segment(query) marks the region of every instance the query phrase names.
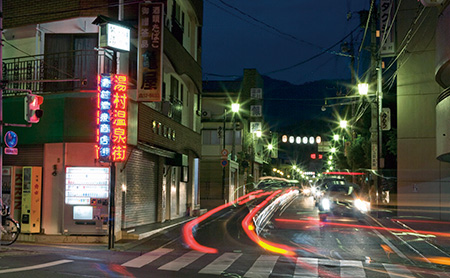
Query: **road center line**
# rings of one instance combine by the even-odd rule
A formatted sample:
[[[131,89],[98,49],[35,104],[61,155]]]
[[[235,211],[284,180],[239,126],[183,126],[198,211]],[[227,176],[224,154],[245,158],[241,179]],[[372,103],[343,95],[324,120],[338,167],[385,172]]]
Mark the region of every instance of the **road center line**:
[[[17,268],[7,269],[0,270],[0,274],[7,273],[18,272],[22,271],[26,271],[43,268],[50,267],[62,264],[67,263],[73,262],[73,260],[60,260],[56,261],[47,263],[30,266]]]

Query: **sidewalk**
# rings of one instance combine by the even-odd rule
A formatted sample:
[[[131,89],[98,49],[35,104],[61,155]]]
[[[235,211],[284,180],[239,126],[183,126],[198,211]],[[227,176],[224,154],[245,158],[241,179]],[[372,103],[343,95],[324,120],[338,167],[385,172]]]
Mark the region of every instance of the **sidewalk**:
[[[54,244],[95,244],[107,246],[108,240],[108,235],[56,235],[34,234],[20,234],[17,243],[31,243]],[[115,245],[120,246],[138,244],[140,240],[142,240],[165,230],[173,228],[182,225],[195,218],[187,216],[178,219],[167,221],[163,223],[154,223],[126,230],[122,230],[122,238],[115,243]],[[14,245],[8,246],[13,248]]]

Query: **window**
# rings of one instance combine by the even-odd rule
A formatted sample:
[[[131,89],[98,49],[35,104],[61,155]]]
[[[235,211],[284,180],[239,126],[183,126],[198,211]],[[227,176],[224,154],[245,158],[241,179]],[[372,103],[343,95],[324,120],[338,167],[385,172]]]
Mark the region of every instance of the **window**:
[[[233,141],[232,143],[233,130],[226,130],[225,141],[226,139],[226,145],[232,145]],[[240,130],[236,130],[235,133],[235,145],[240,145],[241,143],[241,132]]]
[[[179,95],[178,91],[179,85],[179,81],[173,76],[171,76],[170,87],[170,101],[177,100],[178,100],[178,95]]]
[[[182,84],[180,84],[180,95],[179,99],[183,104],[184,98],[184,85]]]
[[[214,129],[215,130],[203,130],[202,132],[203,144],[206,145],[219,145],[221,140],[219,139],[218,135],[218,131]]]

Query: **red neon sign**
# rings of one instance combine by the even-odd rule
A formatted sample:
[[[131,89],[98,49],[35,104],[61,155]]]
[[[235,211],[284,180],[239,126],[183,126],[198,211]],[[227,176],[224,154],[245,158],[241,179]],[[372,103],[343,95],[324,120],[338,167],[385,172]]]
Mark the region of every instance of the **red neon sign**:
[[[113,144],[111,156],[113,161],[124,161],[126,157],[127,129],[127,76],[123,75],[114,75],[113,79],[114,81],[112,100],[113,111],[111,123],[112,129],[111,139]]]
[[[99,76],[98,81],[98,90],[97,117],[96,121],[98,126],[96,133],[97,141],[97,157],[101,162],[124,161],[126,157],[127,143],[127,75],[104,74]]]

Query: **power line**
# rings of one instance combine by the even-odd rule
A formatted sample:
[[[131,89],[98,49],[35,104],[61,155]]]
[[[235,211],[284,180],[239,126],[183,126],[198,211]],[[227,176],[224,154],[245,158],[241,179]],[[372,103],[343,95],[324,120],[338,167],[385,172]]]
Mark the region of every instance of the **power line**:
[[[128,2],[102,5],[94,6],[83,8],[74,9],[70,9],[58,11],[52,11],[29,14],[24,15],[20,16],[21,18],[25,17],[42,16],[58,13],[62,13],[78,11],[82,11],[94,9],[103,8],[116,7],[122,5],[130,5],[135,4],[142,3],[146,2],[143,0],[136,0]],[[4,20],[8,20],[18,18],[17,16],[9,16],[4,17]]]
[[[358,25],[356,28],[351,31],[351,32],[334,44],[328,48],[321,52],[313,56],[295,64],[287,67],[264,73],[266,74],[270,74],[288,70],[299,66],[308,62],[326,53],[331,49],[340,43],[348,37],[355,31],[360,27]]]
[[[234,10],[247,17],[267,27],[268,28],[273,30],[279,34],[294,40],[308,45],[313,47],[318,48],[323,50],[324,48],[320,46],[310,42],[300,39],[297,37],[283,31],[273,26],[268,24],[263,21],[258,19],[247,13],[229,4],[222,0],[218,1],[229,8]],[[344,54],[339,52],[331,51],[328,49],[324,50],[329,53],[334,55],[341,56],[349,57],[351,55]]]

